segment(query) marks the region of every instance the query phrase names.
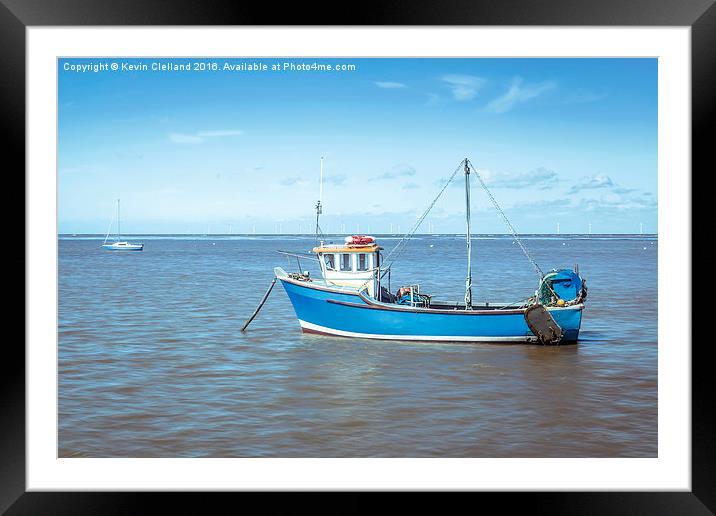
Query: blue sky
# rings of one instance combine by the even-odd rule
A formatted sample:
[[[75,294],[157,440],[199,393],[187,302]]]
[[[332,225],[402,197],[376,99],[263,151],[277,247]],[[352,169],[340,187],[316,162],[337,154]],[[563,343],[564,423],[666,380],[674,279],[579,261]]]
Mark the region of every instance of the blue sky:
[[[470,157],[519,233],[554,233],[559,222],[561,233],[586,233],[590,222],[594,233],[622,233],[657,232],[657,59],[216,59],[70,59],[58,61],[58,208],[60,233],[105,233],[118,198],[122,199],[122,228],[128,233],[258,233],[313,231],[321,155],[325,156],[322,228],[327,232],[365,233],[406,232],[429,204],[463,157]],[[461,175],[438,202],[421,229],[442,233],[464,232],[464,183]],[[473,233],[504,233],[508,231],[477,182],[472,182]],[[350,64],[354,71],[270,70],[274,63],[282,69],[284,63]],[[149,64],[148,71],[75,71],[75,65],[111,63]],[[217,63],[217,71],[151,71],[151,63]],[[268,71],[224,71],[224,64],[264,63]]]

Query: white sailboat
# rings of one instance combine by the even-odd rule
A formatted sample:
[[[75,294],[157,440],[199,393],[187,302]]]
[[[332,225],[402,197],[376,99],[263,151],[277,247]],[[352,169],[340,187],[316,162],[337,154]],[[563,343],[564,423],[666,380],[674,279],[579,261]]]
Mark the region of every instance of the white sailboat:
[[[112,220],[104,241],[101,247],[106,250],[117,251],[143,251],[143,243],[134,244],[121,240],[120,211],[120,201],[118,198],[117,203],[117,233],[115,237],[115,241],[112,243],[108,243],[108,241],[112,226]]]

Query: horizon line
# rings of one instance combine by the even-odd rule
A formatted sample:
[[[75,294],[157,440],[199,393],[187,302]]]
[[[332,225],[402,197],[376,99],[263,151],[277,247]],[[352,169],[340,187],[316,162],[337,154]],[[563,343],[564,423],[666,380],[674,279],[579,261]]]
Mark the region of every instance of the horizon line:
[[[187,236],[199,236],[203,237],[212,236],[317,236],[313,233],[293,233],[289,232],[275,233],[184,233],[180,232],[160,233],[124,233],[124,236],[152,236],[161,235],[174,236],[178,235]],[[632,233],[610,232],[608,233],[517,233],[518,236],[531,235],[570,236],[593,236],[616,235],[647,236],[655,236],[659,233]],[[465,236],[465,233],[457,233],[441,232],[439,233],[415,233],[412,235],[437,236]],[[58,236],[103,236],[103,233],[58,233]],[[509,233],[472,233],[472,236],[513,236]],[[404,236],[404,233],[372,233],[364,236]],[[327,236],[336,237],[356,235],[358,233],[325,233],[321,236]]]

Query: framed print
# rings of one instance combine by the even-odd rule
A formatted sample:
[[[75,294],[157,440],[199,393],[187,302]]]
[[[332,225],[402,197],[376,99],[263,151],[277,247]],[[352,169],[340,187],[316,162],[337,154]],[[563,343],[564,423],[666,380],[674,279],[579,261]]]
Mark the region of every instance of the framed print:
[[[7,152],[24,171],[25,211],[25,247],[14,246],[9,259],[25,263],[25,350],[13,346],[3,381],[5,417],[0,507],[10,513],[124,511],[145,505],[151,491],[528,491],[521,500],[559,513],[592,512],[709,513],[716,504],[709,480],[714,464],[708,360],[692,337],[691,171],[705,162],[713,99],[713,38],[716,10],[709,2],[616,5],[554,2],[546,6],[457,4],[445,9],[419,4],[409,13],[390,8],[366,20],[283,25],[287,14],[237,13],[233,5],[198,6],[188,2],[167,13],[160,3],[65,6],[2,0],[2,63]]]

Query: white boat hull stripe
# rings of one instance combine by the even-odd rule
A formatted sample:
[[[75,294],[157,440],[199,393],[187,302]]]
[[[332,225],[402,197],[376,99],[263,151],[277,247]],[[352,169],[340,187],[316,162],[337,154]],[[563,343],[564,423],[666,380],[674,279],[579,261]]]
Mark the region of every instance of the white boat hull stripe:
[[[350,332],[326,327],[307,322],[299,319],[300,326],[307,330],[339,336],[386,340],[430,341],[453,342],[461,341],[470,342],[536,342],[536,337],[532,336],[460,336],[442,336],[420,335],[388,335]]]

